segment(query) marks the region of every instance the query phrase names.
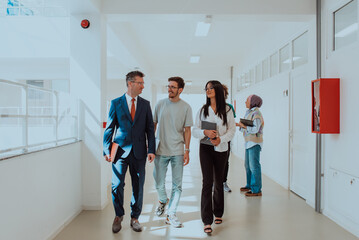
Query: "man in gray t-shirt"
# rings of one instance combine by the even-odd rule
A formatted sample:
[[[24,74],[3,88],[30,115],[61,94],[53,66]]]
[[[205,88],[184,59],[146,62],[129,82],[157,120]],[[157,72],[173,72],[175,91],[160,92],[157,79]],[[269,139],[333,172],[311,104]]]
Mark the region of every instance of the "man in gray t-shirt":
[[[184,88],[184,80],[180,77],[172,77],[168,79],[168,91],[169,97],[158,102],[155,108],[154,116],[153,120],[157,134],[156,138],[158,142],[158,146],[156,151],[155,166],[153,174],[159,198],[159,204],[156,209],[156,213],[159,217],[164,213],[165,207],[169,200],[166,223],[176,227],[183,227],[176,214],[177,208],[182,190],[183,167],[189,163],[189,150],[191,134],[191,126],[193,125],[192,112],[191,106],[179,97]],[[171,163],[172,171],[172,190],[170,199],[167,198],[165,183],[167,168],[169,163]]]

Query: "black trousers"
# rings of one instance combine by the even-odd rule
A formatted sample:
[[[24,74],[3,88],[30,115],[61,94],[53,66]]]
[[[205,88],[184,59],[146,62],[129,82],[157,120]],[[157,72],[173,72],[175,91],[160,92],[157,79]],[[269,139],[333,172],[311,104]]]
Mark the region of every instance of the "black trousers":
[[[230,143],[232,142],[228,142],[228,146],[227,157],[225,169],[224,176],[223,184],[225,182],[227,182],[228,173],[229,169],[229,164],[230,148]]]
[[[200,161],[202,173],[202,183],[201,206],[201,217],[204,225],[212,224],[213,220],[213,214],[216,217],[222,217],[224,210],[224,202],[223,179],[224,173],[227,157],[228,152],[218,152],[214,151],[214,147],[209,145],[204,144],[200,144]],[[212,195],[212,188],[214,182],[214,190]]]

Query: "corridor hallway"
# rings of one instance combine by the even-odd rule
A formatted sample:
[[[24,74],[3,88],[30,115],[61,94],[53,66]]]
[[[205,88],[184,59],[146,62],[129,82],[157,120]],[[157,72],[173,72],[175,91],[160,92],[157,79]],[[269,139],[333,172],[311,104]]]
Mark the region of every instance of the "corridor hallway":
[[[275,240],[316,240],[320,239],[331,240],[353,240],[357,238],[323,215],[317,213],[302,199],[263,175],[263,196],[248,198],[238,189],[245,184],[245,173],[242,159],[232,154],[230,160],[229,184],[232,189],[232,193],[225,193],[225,209],[222,225],[212,224],[213,230],[211,239]],[[111,230],[114,214],[112,203],[108,204],[103,211],[83,211],[54,238],[58,240],[99,240],[120,239],[127,240],[144,239],[149,240],[156,239],[203,239],[209,237],[203,231],[203,225],[200,218],[201,173],[198,155],[198,147],[197,140],[192,137],[190,163],[184,168],[183,190],[177,216],[183,222],[184,228],[174,228],[164,223],[164,217],[157,217],[154,213],[158,201],[152,174],[154,164],[147,163],[144,202],[142,214],[139,220],[143,227],[143,232],[139,233],[133,231],[129,226],[130,216],[129,202],[131,192],[131,188],[129,173],[126,177],[125,196],[125,214],[120,233],[113,234]],[[171,181],[169,170],[166,182],[167,189],[169,189]]]

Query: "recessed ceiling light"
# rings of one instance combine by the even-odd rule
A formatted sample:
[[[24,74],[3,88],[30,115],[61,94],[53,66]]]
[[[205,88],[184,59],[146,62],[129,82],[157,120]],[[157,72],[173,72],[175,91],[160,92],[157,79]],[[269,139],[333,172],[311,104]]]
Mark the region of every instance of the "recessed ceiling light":
[[[207,16],[206,17],[206,18],[204,22],[198,22],[197,24],[196,33],[195,31],[195,36],[200,37],[202,37],[207,36],[211,25],[211,16],[209,15]]]
[[[200,59],[200,56],[191,56],[190,59],[190,63],[198,63]]]
[[[185,83],[187,86],[191,86],[192,85],[192,81],[185,81]]]

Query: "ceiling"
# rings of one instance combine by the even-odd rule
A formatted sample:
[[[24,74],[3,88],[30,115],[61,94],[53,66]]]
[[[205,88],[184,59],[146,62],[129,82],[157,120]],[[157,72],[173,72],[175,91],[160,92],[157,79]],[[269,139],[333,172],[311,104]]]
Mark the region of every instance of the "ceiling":
[[[315,1],[309,0],[298,1],[294,0],[226,0],[222,1],[210,0],[186,0],[182,1],[166,0],[131,0],[104,0],[102,4],[102,12],[106,14],[109,28],[108,32],[108,78],[113,79],[123,78],[126,72],[137,68],[143,70],[151,79],[164,85],[170,76],[180,76],[202,86],[204,82],[213,79],[228,82],[231,76],[231,65],[238,71],[250,64],[256,64],[264,54],[272,54],[273,49],[277,49],[280,44],[284,44],[295,32],[315,16]],[[197,23],[205,20],[207,14],[212,17],[210,30],[207,37],[195,37]],[[189,63],[190,55],[200,55],[200,63]]]

